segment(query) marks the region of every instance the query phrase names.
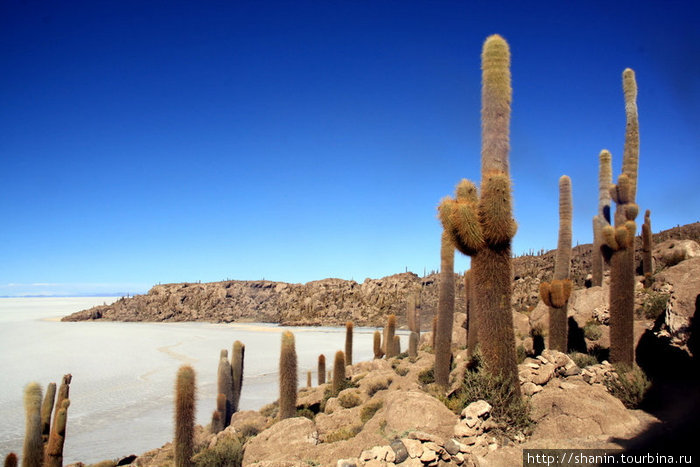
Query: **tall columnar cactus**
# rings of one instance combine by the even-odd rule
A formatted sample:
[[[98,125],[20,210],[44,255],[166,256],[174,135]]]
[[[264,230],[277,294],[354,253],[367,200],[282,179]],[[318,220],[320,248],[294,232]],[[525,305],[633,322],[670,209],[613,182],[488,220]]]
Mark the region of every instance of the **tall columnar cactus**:
[[[319,386],[326,383],[326,362],[325,355],[321,354],[318,358],[318,384]]]
[[[351,321],[347,321],[346,324],[345,350],[346,365],[352,365],[353,339],[353,324]]]
[[[290,331],[285,331],[282,335],[281,342],[281,346],[279,376],[280,399],[279,400],[279,420],[295,417],[296,411],[298,378],[297,371],[297,358],[294,335]]]
[[[395,356],[397,356],[401,354],[400,336],[398,335],[394,335],[394,340],[393,351]]]
[[[224,394],[226,398],[226,409],[223,414],[223,422],[224,428],[228,426],[231,417],[233,413],[233,401],[234,397],[233,390],[232,367],[227,358],[227,351],[222,349],[220,357],[217,374],[217,394]]]
[[[25,424],[25,434],[23,450],[22,463],[22,467],[42,467],[43,461],[43,446],[41,432],[41,418],[42,390],[38,383],[33,382],[27,385],[24,392]]]
[[[384,352],[387,359],[391,358],[395,356],[394,351],[394,338],[396,326],[396,318],[394,314],[390,314],[387,319],[387,324],[385,340],[384,348]]]
[[[639,150],[639,133],[637,107],[636,103],[637,89],[634,72],[629,68],[623,71],[623,85],[626,115],[626,127],[622,171],[616,185],[611,185],[610,194],[616,205],[614,220],[614,226],[608,225],[602,229],[603,244],[601,250],[610,261],[610,361],[632,367],[634,360],[633,320],[634,316],[634,245],[636,230],[635,219],[638,213],[638,207],[635,203]]]
[[[464,276],[465,290],[466,318],[465,323],[466,333],[466,346],[469,356],[474,355],[478,341],[478,322],[476,318],[476,313],[473,296],[474,296],[472,273],[471,269],[466,271]]]
[[[571,182],[569,176],[563,175],[559,181],[559,222],[558,245],[556,253],[553,279],[551,283],[545,282],[540,283],[540,292],[542,300],[549,308],[549,348],[563,352],[567,351],[568,328],[567,323],[567,306],[572,287],[570,275],[572,232],[572,205]]]
[[[447,386],[450,372],[453,319],[455,298],[454,293],[455,289],[454,278],[454,247],[450,235],[444,230],[441,237],[441,265],[438,302],[438,314],[435,339],[435,354],[434,369],[435,383],[443,387]]]
[[[184,365],[179,368],[176,376],[175,399],[175,427],[174,450],[174,459],[176,467],[191,467],[194,465],[191,459],[193,454],[194,446],[194,432],[196,392],[195,375],[194,369],[188,365]]]
[[[437,328],[438,316],[436,313],[433,317],[432,322],[431,343],[431,345],[433,352],[435,351],[436,341]]]
[[[63,467],[63,449],[66,435],[67,413],[70,403],[70,399],[63,399],[54,421],[44,455],[44,467]]]
[[[409,337],[408,356],[411,358],[417,358],[419,339],[419,333],[415,332],[411,332]]]
[[[232,403],[232,413],[239,411],[243,380],[244,368],[245,345],[238,340],[233,343],[231,360],[232,378],[232,390],[233,394]],[[225,423],[230,424],[230,420]]]
[[[4,463],[4,467],[17,467],[18,463],[18,459],[16,454],[11,452],[6,457]]]
[[[373,351],[375,359],[379,359],[384,356],[384,352],[382,348],[381,335],[380,330],[375,330],[373,337]]]
[[[598,209],[597,215],[593,217],[593,222],[594,244],[592,254],[592,286],[602,286],[604,265],[603,256],[601,252],[602,240],[602,230],[605,226],[610,224],[611,219],[610,214],[611,197],[610,196],[610,187],[612,183],[612,178],[611,155],[607,150],[602,150],[599,156],[599,186]]]
[[[337,395],[343,388],[345,380],[345,357],[342,351],[337,351],[335,355],[334,362],[332,377],[332,394]]]
[[[642,227],[642,266],[643,274],[648,288],[651,284],[651,276],[653,272],[652,241],[652,233],[650,215],[650,210],[646,210]]]
[[[42,441],[45,446],[48,442],[51,429],[51,414],[53,409],[56,392],[56,384],[52,382],[47,386],[47,390],[41,408],[41,421]]]
[[[472,257],[471,263],[475,291],[475,304],[480,344],[486,369],[495,374],[500,374],[512,383],[513,397],[519,397],[519,390],[511,303],[512,285],[511,242],[517,229],[512,213],[508,155],[509,149],[509,130],[511,97],[510,54],[508,45],[502,37],[494,35],[485,40],[482,56],[482,124],[481,183],[480,196],[473,182],[462,180],[457,187],[456,199],[447,198],[440,204],[439,213],[445,231],[451,235],[455,247],[463,253]]]
[[[311,388],[312,386],[312,373],[311,371],[307,371],[307,388]]]
[[[417,303],[417,298],[415,294],[411,293],[407,299],[406,314],[407,320],[407,324],[410,331],[418,333],[420,332],[420,326],[418,322]]]

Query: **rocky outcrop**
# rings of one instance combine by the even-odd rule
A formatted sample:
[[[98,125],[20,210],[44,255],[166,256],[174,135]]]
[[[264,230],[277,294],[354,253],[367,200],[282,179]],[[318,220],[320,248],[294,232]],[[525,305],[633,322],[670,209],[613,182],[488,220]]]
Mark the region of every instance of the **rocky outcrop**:
[[[657,282],[670,285],[670,297],[667,304],[665,318],[665,324],[671,335],[682,342],[686,342],[690,336],[691,322],[693,315],[697,317],[700,300],[700,257],[693,257],[657,274]]]
[[[396,314],[400,324],[404,324],[407,298],[413,294],[418,295],[422,329],[428,329],[437,306],[438,278],[436,273],[424,277],[408,272],[377,279],[366,279],[361,283],[350,280],[327,279],[300,284],[269,281],[229,281],[206,283],[185,283],[155,285],[147,294],[121,299],[110,305],[94,307],[65,317],[66,321],[94,320],[139,321],[269,322],[290,325],[343,325],[348,319],[358,326],[383,326],[388,314]],[[541,282],[552,279],[555,250],[537,255],[524,255],[513,259],[514,275],[512,305],[514,311],[530,313],[539,303],[538,289]],[[654,234],[656,260],[658,265],[667,264],[660,251],[673,249],[660,241],[675,242],[676,253],[682,250],[684,257],[692,257],[694,240],[700,240],[700,222]],[[591,268],[592,245],[586,244],[573,247],[571,275],[577,289],[584,288]],[[455,282],[456,311],[464,311],[464,286],[462,277],[457,275]],[[641,260],[641,241],[637,238],[638,264]]]

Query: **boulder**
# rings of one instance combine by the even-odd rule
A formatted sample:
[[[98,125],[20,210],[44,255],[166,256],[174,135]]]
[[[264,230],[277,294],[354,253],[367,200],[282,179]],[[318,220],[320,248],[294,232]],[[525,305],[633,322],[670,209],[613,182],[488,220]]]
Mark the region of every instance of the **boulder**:
[[[250,410],[248,411],[243,411],[234,413],[231,418],[231,425],[228,429],[232,427],[235,432],[244,434],[253,432],[258,433],[264,430],[268,424],[268,419],[262,415],[257,411]]]
[[[665,282],[671,285],[671,293],[666,310],[665,324],[672,335],[686,343],[690,333],[691,319],[696,312],[696,305],[700,291],[700,257],[693,257],[657,274],[656,280]]]
[[[247,465],[257,462],[263,462],[300,461],[309,458],[309,453],[318,443],[318,433],[314,422],[304,417],[296,417],[283,420],[278,422],[248,441],[244,455],[243,464]]]
[[[445,437],[452,436],[454,426],[458,419],[456,415],[446,408],[444,404],[424,392],[417,390],[392,392],[386,396],[385,405],[386,434],[399,433],[414,430],[418,430]]]
[[[685,240],[671,239],[654,246],[652,254],[656,264],[657,268],[671,267],[688,259],[700,256],[700,245],[696,242],[692,240]]]
[[[547,386],[540,392],[532,396],[532,418],[537,424],[531,439],[571,439],[602,435],[607,436],[626,437],[641,429],[639,420],[628,411],[619,400],[610,394],[600,385],[592,386],[580,381],[564,389],[557,385]]]

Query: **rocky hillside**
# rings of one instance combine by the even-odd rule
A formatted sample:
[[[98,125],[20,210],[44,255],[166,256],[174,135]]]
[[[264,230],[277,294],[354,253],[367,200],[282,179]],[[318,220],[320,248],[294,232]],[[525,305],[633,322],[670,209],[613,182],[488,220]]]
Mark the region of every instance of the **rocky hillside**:
[[[147,294],[121,299],[111,305],[99,306],[64,317],[64,321],[92,320],[97,319],[123,321],[155,321],[268,322],[292,325],[341,325],[350,319],[358,326],[382,326],[388,314],[396,314],[401,324],[405,313],[407,298],[413,294],[418,298],[423,327],[428,327],[437,306],[438,286],[438,274],[433,274],[422,278],[412,273],[402,273],[378,279],[366,279],[362,283],[338,279],[327,279],[300,284],[266,281],[229,281],[206,283],[185,283],[156,285]],[[539,255],[525,255],[514,259],[514,281],[513,308],[517,311],[530,311],[537,305],[539,282],[549,280],[553,270],[555,251],[550,251]],[[591,265],[592,244],[578,245],[573,249],[572,275],[577,287],[584,287]],[[657,244],[668,239],[688,239],[700,241],[700,223],[694,223],[655,234],[653,239]],[[464,308],[464,287],[461,275],[456,280],[456,309]],[[637,249],[641,250],[641,240],[637,240]]]

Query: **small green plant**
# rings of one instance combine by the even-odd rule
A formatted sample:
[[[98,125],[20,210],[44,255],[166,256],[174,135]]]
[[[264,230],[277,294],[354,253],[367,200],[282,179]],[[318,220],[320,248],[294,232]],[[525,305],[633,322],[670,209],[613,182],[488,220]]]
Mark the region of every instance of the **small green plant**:
[[[602,331],[599,324],[594,320],[589,320],[586,324],[583,329],[584,335],[585,338],[592,341],[597,341],[602,335]]]
[[[435,382],[434,371],[435,370],[431,367],[419,373],[418,378],[418,380],[421,384],[426,385],[430,384]]]
[[[304,417],[313,420],[315,416],[315,413],[307,407],[302,407],[297,409],[296,414],[297,417]]]
[[[409,369],[405,367],[398,367],[398,366],[394,368],[394,371],[400,376],[404,376],[409,373]]]
[[[338,400],[339,404],[344,408],[351,408],[360,405],[361,401],[358,395],[352,392],[344,392],[338,396]]]
[[[628,409],[635,409],[640,407],[646,393],[651,385],[649,380],[641,368],[635,365],[632,369],[624,365],[614,365],[616,371],[616,375],[608,376],[605,381],[605,386],[611,394],[619,399]]]
[[[585,367],[597,364],[598,362],[595,356],[583,353],[577,352],[573,352],[568,355],[575,364],[580,368],[585,368]]]
[[[641,308],[637,310],[637,316],[652,320],[657,319],[661,314],[665,312],[670,296],[669,294],[651,291],[647,291],[646,296],[642,304]]]
[[[214,447],[203,450],[193,457],[193,462],[196,467],[238,467],[242,466],[245,438],[242,439],[236,436],[221,436],[218,440]]]
[[[238,428],[238,431],[242,437],[248,438],[256,436],[260,432],[259,428],[254,425],[250,424],[244,424]]]
[[[519,388],[514,388],[510,383],[509,377],[498,373],[486,371],[485,366],[481,361],[479,356],[475,355],[479,364],[474,365],[466,374],[462,385],[454,395],[443,401],[449,409],[457,413],[471,403],[480,400],[486,400],[492,407],[490,417],[497,425],[495,432],[511,438],[518,434],[527,434],[531,431],[533,423],[529,416],[530,408],[528,404],[519,394]]]
[[[388,388],[392,381],[390,378],[386,380],[377,380],[367,387],[367,392],[370,397],[379,391],[383,390]]]
[[[339,430],[329,434],[326,437],[326,442],[329,443],[350,439],[354,437],[361,431],[362,427],[360,426],[352,426],[348,428],[343,428]]]
[[[383,405],[383,402],[379,401],[365,405],[361,410],[360,415],[360,419],[363,424],[370,420]]]

